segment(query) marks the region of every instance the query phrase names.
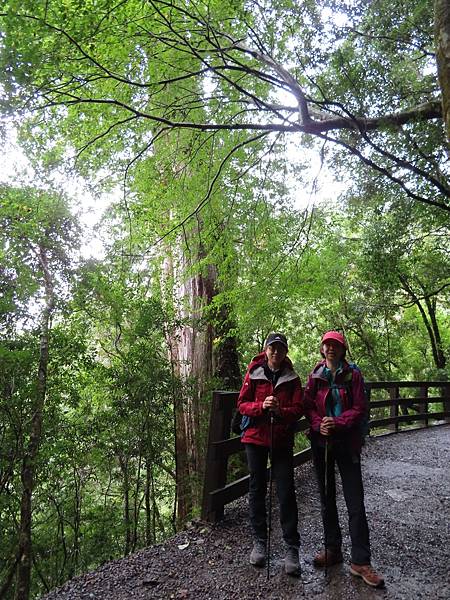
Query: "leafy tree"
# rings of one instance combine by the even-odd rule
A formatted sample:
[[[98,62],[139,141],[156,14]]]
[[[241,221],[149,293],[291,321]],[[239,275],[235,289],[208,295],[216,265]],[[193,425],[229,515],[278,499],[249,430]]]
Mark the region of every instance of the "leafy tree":
[[[28,388],[23,409],[27,419],[20,418],[20,433],[15,435],[16,444],[20,449],[22,490],[21,494],[17,549],[6,577],[3,591],[7,590],[17,568],[17,579],[15,597],[19,600],[28,598],[30,590],[32,561],[32,503],[36,480],[39,449],[42,436],[43,413],[47,391],[51,319],[56,306],[62,301],[64,280],[70,268],[70,260],[65,248],[67,244],[73,244],[76,240],[76,229],[64,198],[48,192],[24,188],[3,187],[1,191],[2,201],[0,216],[1,221],[0,244],[4,265],[9,281],[16,283],[20,293],[11,292],[14,286],[10,284],[8,290],[11,304],[22,303],[21,316],[31,316],[33,309],[39,317],[33,321],[37,331],[38,347],[34,374],[28,373]],[[14,387],[14,369],[7,374],[13,377],[6,386],[7,394],[11,394]],[[7,319],[10,333],[14,326],[17,331],[20,322],[15,314],[15,319]],[[9,420],[9,426],[17,430],[13,421]]]
[[[276,155],[290,133],[304,145],[322,144],[322,155],[338,170],[364,164],[374,185],[395,185],[402,196],[449,211],[440,94],[434,76],[433,12],[427,3],[355,2],[343,8],[332,1],[295,3],[289,2],[265,3],[171,2],[153,0],[143,3],[131,0],[112,7],[105,2],[85,3],[5,3],[3,59],[6,105],[24,120],[22,139],[31,153],[53,163],[75,147],[78,166],[84,173],[106,167],[123,177],[127,211],[132,201],[126,192],[140,193],[132,208],[141,212],[142,233],[136,246],[127,232],[128,254],[139,256],[145,243],[167,255],[163,279],[174,281],[173,305],[182,323],[179,333],[185,344],[171,344],[177,372],[194,384],[177,423],[190,414],[193,420],[179,431],[180,448],[192,448],[195,471],[201,471],[201,449],[195,441],[205,411],[202,407],[206,381],[214,376],[212,340],[217,339],[214,329],[232,331],[237,321],[230,299],[239,298],[212,259],[236,202],[225,197],[240,178],[250,184],[249,170],[256,164],[266,167],[265,157]],[[271,194],[271,170],[263,184],[265,194]],[[226,257],[237,256],[227,240],[223,247]],[[218,349],[233,346],[232,335]],[[181,513],[188,514],[191,501],[189,497]],[[248,257],[261,268],[253,250]],[[246,206],[252,203],[251,194],[246,193]],[[245,204],[241,213],[249,219]],[[135,227],[128,212],[128,224]]]
[[[386,214],[368,216],[365,221],[363,273],[370,273],[380,298],[390,299],[391,307],[395,310],[403,310],[408,306],[413,306],[418,310],[427,334],[433,362],[437,371],[445,372],[447,361],[442,335],[442,331],[447,323],[444,308],[448,303],[448,295],[450,283],[450,266],[445,242],[449,235],[448,227],[444,220],[426,224],[420,217],[420,212],[408,206],[397,205]],[[375,224],[369,221],[375,219]]]
[[[274,133],[307,135],[341,151],[335,156],[353,157],[414,200],[449,211],[447,182],[442,169],[445,161],[440,90],[436,83],[433,24],[436,20],[440,56],[446,56],[442,2],[437,2],[435,15],[430,4],[422,0],[366,3],[358,1],[345,6],[330,0],[319,3],[282,1],[266,3],[173,2],[150,0],[144,3],[129,0],[113,7],[103,2],[90,3],[66,2],[62,4],[15,2],[5,2],[3,62],[7,103],[17,112],[47,114],[43,136],[51,134],[51,156],[58,156],[68,140],[96,166],[122,158],[124,168],[144,156],[167,131],[197,131],[205,135],[193,135],[188,157],[194,155],[205,141],[228,131],[241,131],[241,139],[224,160],[227,164],[240,147],[258,144],[262,140],[270,146]],[[27,117],[27,122],[36,133],[37,119]],[[432,155],[423,141],[433,139]],[[82,117],[83,131],[75,126]]]
[[[32,161],[47,168],[74,165],[82,174],[123,185],[123,198],[108,213],[106,224],[111,241],[105,261],[90,261],[77,271],[75,296],[70,298],[71,263],[62,251],[73,246],[71,217],[46,194],[4,188],[0,292],[2,333],[0,381],[0,524],[11,536],[0,556],[7,590],[15,573],[18,543],[17,510],[22,492],[18,466],[30,450],[26,425],[31,414],[39,415],[43,432],[35,459],[32,594],[48,590],[72,576],[162,538],[194,513],[199,500],[210,389],[217,387],[237,388],[242,369],[273,328],[288,332],[292,356],[304,378],[316,359],[320,333],[331,327],[346,331],[352,356],[371,379],[431,375],[430,356],[445,376],[448,363],[448,259],[446,254],[448,186],[442,114],[446,114],[445,73],[440,69],[443,110],[435,72],[433,21],[437,32],[437,61],[445,65],[443,3],[412,2],[290,2],[177,2],[128,0],[113,6],[103,0],[57,3],[4,0],[1,11],[2,110],[20,126],[21,141]],[[347,195],[334,205],[302,211],[293,209],[293,187],[307,187],[309,148],[319,149],[318,169],[326,162],[347,185]],[[52,323],[35,325],[46,294],[54,299],[50,353],[39,356],[37,339]],[[53,290],[43,287],[43,268],[29,248],[41,239],[51,261]],[[47,363],[46,394],[42,414],[33,410],[39,357]]]

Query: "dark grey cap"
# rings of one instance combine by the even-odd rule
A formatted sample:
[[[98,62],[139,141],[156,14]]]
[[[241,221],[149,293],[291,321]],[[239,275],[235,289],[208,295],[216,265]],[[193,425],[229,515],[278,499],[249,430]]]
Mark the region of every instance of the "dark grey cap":
[[[288,344],[286,336],[284,334],[277,332],[271,332],[267,337],[265,341],[264,346],[265,348],[269,345],[276,343],[281,343],[288,351]]]

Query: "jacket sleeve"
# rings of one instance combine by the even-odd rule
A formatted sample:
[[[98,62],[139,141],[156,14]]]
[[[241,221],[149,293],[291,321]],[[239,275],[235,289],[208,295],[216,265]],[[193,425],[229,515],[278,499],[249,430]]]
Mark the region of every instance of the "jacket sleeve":
[[[289,406],[284,407],[280,407],[280,415],[282,420],[287,423],[292,423],[296,421],[304,414],[303,401],[303,393],[300,378],[298,378],[293,381],[292,402]]]
[[[249,371],[247,371],[238,397],[237,406],[240,413],[252,417],[258,417],[264,414],[262,401],[255,401],[255,383],[251,380]]]
[[[360,423],[364,416],[366,408],[365,405],[365,400],[363,380],[359,371],[353,369],[351,392],[353,398],[349,399],[352,403],[351,407],[343,411],[339,417],[335,417],[335,424],[337,432],[354,427]]]
[[[317,410],[316,399],[316,387],[314,383],[314,379],[310,375],[308,379],[304,394],[304,411],[305,415],[308,420],[313,431],[319,432],[322,419]]]

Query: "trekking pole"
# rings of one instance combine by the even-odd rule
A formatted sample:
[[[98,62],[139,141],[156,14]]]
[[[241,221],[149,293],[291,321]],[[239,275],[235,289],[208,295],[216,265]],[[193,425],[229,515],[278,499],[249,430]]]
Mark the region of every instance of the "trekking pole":
[[[328,543],[327,526],[327,521],[328,491],[328,446],[329,444],[328,437],[326,437],[325,442],[325,466],[324,495],[325,499],[324,516],[324,539],[325,553],[324,555],[325,559],[324,570],[325,578],[327,577],[328,561],[328,551],[327,547]]]
[[[270,412],[270,443],[269,450],[270,464],[269,487],[268,517],[268,525],[267,548],[267,580],[269,580],[270,572],[271,544],[272,513],[272,495],[273,473],[273,432],[274,416],[273,412]]]

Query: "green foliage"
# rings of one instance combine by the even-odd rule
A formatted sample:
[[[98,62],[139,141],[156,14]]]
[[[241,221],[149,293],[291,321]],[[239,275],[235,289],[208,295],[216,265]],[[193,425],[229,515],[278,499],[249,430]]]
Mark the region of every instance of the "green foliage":
[[[38,318],[43,280],[37,249],[44,244],[55,272],[57,304],[51,336],[47,394],[35,496],[33,534],[35,568],[32,591],[36,596],[73,576],[168,536],[175,528],[177,488],[176,410],[181,420],[197,419],[190,443],[203,449],[211,390],[227,381],[211,368],[200,378],[186,375],[189,359],[213,367],[228,344],[238,346],[241,371],[259,350],[269,330],[284,330],[289,337],[290,355],[303,380],[319,358],[320,334],[333,327],[346,332],[350,358],[359,364],[368,380],[448,378],[450,341],[448,232],[447,213],[416,199],[446,204],[446,159],[441,121],[416,119],[394,126],[388,115],[438,99],[432,53],[431,3],[302,1],[252,2],[124,2],[113,6],[104,0],[52,2],[9,1],[2,4],[2,109],[20,123],[21,142],[33,162],[50,171],[75,152],[77,170],[112,187],[120,180],[123,199],[111,207],[102,223],[109,241],[105,259],[81,262],[76,254],[80,233],[63,197],[46,190],[5,186],[0,188],[0,527],[6,541],[0,551],[0,578],[7,572],[17,543],[21,461],[25,451],[38,359]],[[294,133],[306,147],[321,142],[320,156],[349,187],[337,205],[300,210],[293,201],[309,186],[307,156],[287,138]],[[292,89],[278,70],[238,46],[241,42],[270,58],[295,77],[312,110],[322,112],[322,118],[347,117],[353,126],[303,137],[298,114],[272,106],[293,103]],[[172,350],[184,339],[180,332],[195,332],[193,354],[177,363]],[[355,118],[386,117],[373,132],[355,125]],[[200,482],[202,465],[191,476]]]
[[[55,275],[55,284],[59,298],[65,295],[79,239],[79,230],[68,208],[66,199],[56,193],[28,188],[11,187],[3,185],[0,189],[0,254],[2,258],[2,293],[0,302],[4,307],[0,314],[1,322],[10,329],[17,326],[19,320],[33,319],[32,303],[38,304],[42,295],[43,279],[43,269],[40,259],[40,249],[45,249],[52,271]]]

